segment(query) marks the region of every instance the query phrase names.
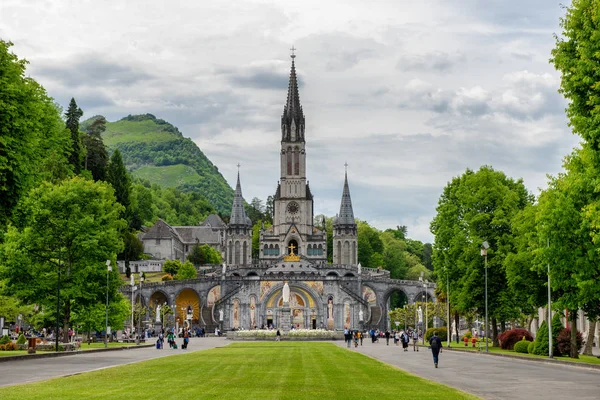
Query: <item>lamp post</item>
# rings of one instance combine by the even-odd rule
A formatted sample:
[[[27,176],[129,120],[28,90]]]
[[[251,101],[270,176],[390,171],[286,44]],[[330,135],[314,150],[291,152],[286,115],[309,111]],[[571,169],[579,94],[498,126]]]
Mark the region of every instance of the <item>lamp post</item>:
[[[111,261],[107,259],[106,264],[107,268],[106,291],[106,310],[105,331],[105,348],[109,347],[108,346],[108,312],[109,290],[109,274],[112,270],[111,265]]]
[[[553,347],[552,332],[551,297],[551,292],[550,269],[550,264],[548,260],[547,270],[548,280],[548,317],[547,315],[548,323],[547,321],[548,326],[549,348],[549,358],[553,358]],[[549,237],[547,240],[547,247],[549,251]]]
[[[427,330],[428,330],[428,301],[427,294],[428,282],[426,278],[424,285],[425,289],[425,330],[423,333],[423,344],[425,339],[425,338]]]
[[[59,330],[60,308],[60,269],[61,265],[60,256],[57,268],[57,273],[58,278],[57,283],[57,295],[56,322],[56,326],[55,351],[58,352],[59,350]]]
[[[486,352],[489,352],[488,343],[488,331],[489,333],[488,324],[488,301],[487,278],[487,251],[490,247],[488,241],[483,241],[481,249],[481,255],[484,256],[484,261],[485,283],[485,334],[486,348]]]
[[[407,304],[405,304],[404,307],[404,315],[405,327],[404,331],[407,332]]]
[[[133,333],[134,329],[134,293],[136,289],[134,276],[132,273],[130,276],[131,297],[131,327],[130,325],[131,332],[129,333]]]
[[[142,292],[142,286],[144,279],[141,271],[140,274],[140,308],[138,318],[138,323],[137,336],[136,343],[139,347],[141,340],[141,331],[142,303],[142,296],[141,298]]]
[[[450,329],[451,331],[450,316],[450,305],[449,300],[450,302],[449,289],[449,273],[448,269],[445,267],[443,268],[446,270],[447,284],[447,347],[450,348],[450,340],[451,334]]]

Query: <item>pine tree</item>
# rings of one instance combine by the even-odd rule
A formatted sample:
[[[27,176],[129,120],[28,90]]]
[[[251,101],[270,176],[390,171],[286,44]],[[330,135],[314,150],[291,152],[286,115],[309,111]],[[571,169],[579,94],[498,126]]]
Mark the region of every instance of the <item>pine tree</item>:
[[[117,148],[111,157],[107,172],[107,180],[113,187],[115,191],[115,195],[118,202],[125,207],[127,214],[131,204],[131,181],[128,173],[124,165],[120,152]]]
[[[558,337],[564,327],[560,318],[561,317],[560,313],[555,313],[551,321],[552,326],[553,348],[553,354],[557,356],[561,356],[561,353],[558,346]]]
[[[106,120],[103,116],[99,116],[91,123],[82,139],[83,144],[86,150],[84,168],[85,169],[90,171],[95,181],[105,180],[109,157],[101,136],[106,129]]]
[[[72,98],[67,111],[65,114],[66,118],[66,127],[71,133],[71,139],[72,143],[71,148],[71,153],[69,157],[69,162],[73,165],[75,174],[77,174],[81,171],[82,163],[82,148],[79,129],[79,121],[83,114],[83,111],[78,107],[74,98]]]
[[[543,321],[538,330],[536,336],[534,343],[534,354],[539,355],[549,355],[549,349],[548,326],[546,322],[547,321]]]

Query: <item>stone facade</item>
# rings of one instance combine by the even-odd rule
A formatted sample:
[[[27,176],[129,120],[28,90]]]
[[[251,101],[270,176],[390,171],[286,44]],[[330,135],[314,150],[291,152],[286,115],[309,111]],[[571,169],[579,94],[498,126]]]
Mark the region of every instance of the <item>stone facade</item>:
[[[326,234],[322,226],[314,226],[313,196],[306,177],[307,153],[305,137],[305,120],[299,98],[294,59],[292,60],[287,100],[281,122],[280,178],[274,198],[274,225],[260,230],[260,260],[251,261],[251,223],[245,214],[239,175],[229,225],[221,228],[218,244],[225,244],[225,264],[202,278],[183,281],[171,281],[147,284],[136,294],[150,309],[166,304],[174,310],[179,324],[189,323],[194,326],[202,326],[210,330],[219,327],[223,330],[244,329],[271,325],[282,328],[283,323],[303,328],[321,328],[335,330],[366,328],[391,329],[387,314],[390,310],[390,297],[395,292],[403,292],[410,304],[422,296],[425,290],[421,282],[390,279],[388,271],[361,267],[357,262],[357,230],[353,212],[347,173],[343,186],[340,210],[334,221],[333,264],[327,264]],[[158,240],[172,240],[156,250],[176,258],[185,256],[187,242],[181,238],[178,227],[170,227],[160,220],[144,238],[150,246],[158,246]],[[283,303],[282,289],[287,281],[290,289],[289,305]],[[433,285],[427,289],[428,298],[435,299]],[[126,286],[123,290],[130,297],[130,287]]]

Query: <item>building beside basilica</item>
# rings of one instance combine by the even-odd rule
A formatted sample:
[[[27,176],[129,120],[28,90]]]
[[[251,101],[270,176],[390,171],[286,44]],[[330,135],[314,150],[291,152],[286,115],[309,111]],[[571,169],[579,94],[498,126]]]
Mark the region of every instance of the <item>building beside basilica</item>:
[[[279,156],[280,178],[275,191],[273,225],[260,231],[260,252],[258,260],[251,260],[252,223],[245,213],[239,171],[229,225],[216,216],[210,216],[199,227],[173,227],[159,220],[142,238],[146,252],[158,258],[184,259],[194,243],[209,244],[223,253],[224,265],[213,275],[185,281],[172,281],[144,284],[137,297],[152,310],[165,303],[174,310],[179,324],[189,324],[213,329],[218,326],[225,330],[273,325],[279,327],[284,320],[299,328],[320,328],[340,330],[346,328],[391,328],[387,313],[390,309],[390,296],[395,292],[402,292],[411,304],[427,290],[429,299],[433,298],[433,285],[427,288],[420,282],[390,279],[388,271],[363,268],[357,262],[358,239],[347,174],[344,179],[339,212],[333,222],[333,264],[327,263],[327,236],[322,224],[317,227],[314,222],[314,199],[306,176],[307,156],[307,141],[305,118],[299,95],[294,55],[292,59],[287,97],[281,120],[281,147]],[[290,289],[289,319],[282,316],[283,308],[282,289],[287,281]]]

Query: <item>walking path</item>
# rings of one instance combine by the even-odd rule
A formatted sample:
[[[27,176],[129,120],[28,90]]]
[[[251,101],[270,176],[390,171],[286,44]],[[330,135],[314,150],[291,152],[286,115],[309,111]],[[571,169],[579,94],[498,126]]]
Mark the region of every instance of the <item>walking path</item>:
[[[402,347],[391,344],[387,347],[384,340],[374,344],[365,340],[364,345],[357,348],[352,347],[349,351],[356,351],[397,367],[424,378],[450,386],[476,395],[486,399],[506,399],[517,400],[575,398],[579,400],[600,398],[600,370],[581,367],[557,365],[526,360],[454,351],[444,351],[440,354],[439,368],[434,368],[431,351],[422,347],[419,352],[414,352],[411,346],[408,352],[403,352]],[[335,342],[341,347],[346,347],[344,342]]]
[[[167,347],[160,351],[153,348],[130,349],[117,351],[95,352],[90,353],[84,352],[69,356],[48,358],[37,358],[19,360],[3,363],[0,375],[0,387],[18,384],[22,384],[101,369],[183,353],[189,350],[181,350],[182,339],[179,339],[179,350],[172,350]],[[222,346],[230,343],[224,338],[207,337],[209,338],[192,338],[190,342],[189,351],[202,350]]]

